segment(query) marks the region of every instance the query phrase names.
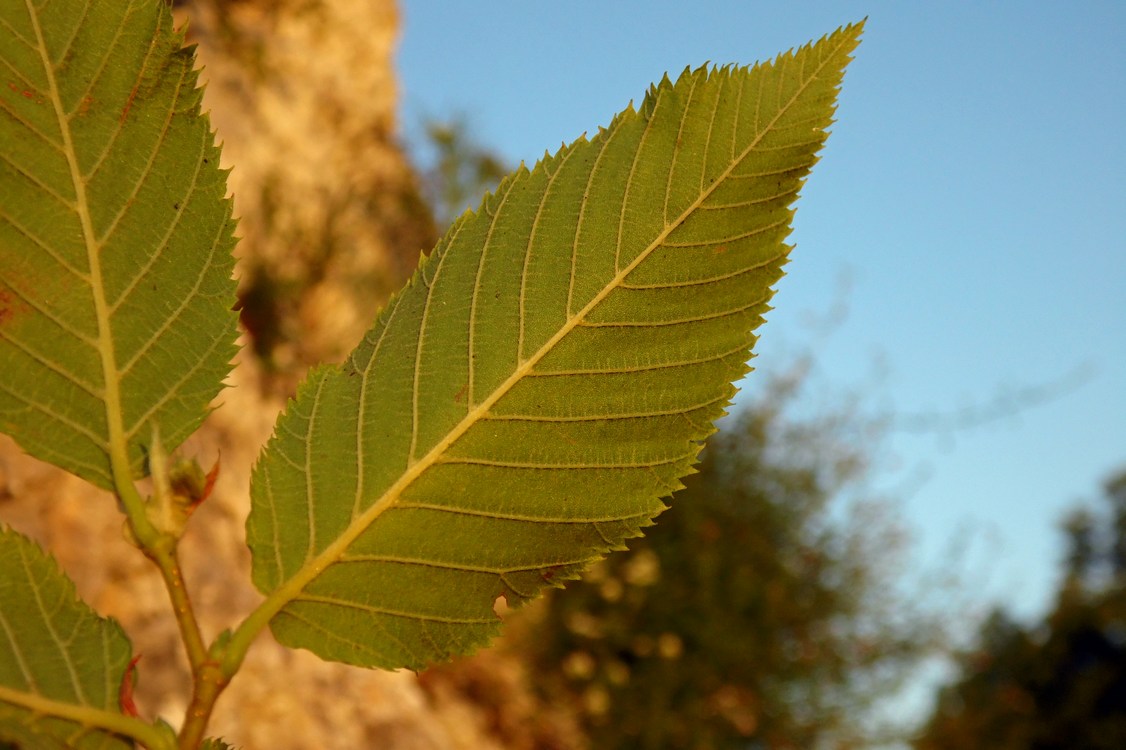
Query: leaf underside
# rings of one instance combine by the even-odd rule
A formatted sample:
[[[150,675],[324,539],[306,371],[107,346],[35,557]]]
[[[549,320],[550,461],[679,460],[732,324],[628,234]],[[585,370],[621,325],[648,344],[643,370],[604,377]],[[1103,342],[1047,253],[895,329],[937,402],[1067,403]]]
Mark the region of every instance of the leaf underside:
[[[231,209],[207,117],[201,117],[191,50],[182,49],[182,36],[172,30],[169,8],[151,0],[91,2],[6,4],[0,24],[0,308],[0,431],[10,433],[25,450],[106,488],[112,487],[111,452],[135,476],[143,473],[145,449],[156,423],[166,446],[172,448],[198,427],[229,368],[235,336]]]
[[[118,623],[100,617],[77,597],[73,583],[58,569],[56,562],[30,540],[0,525],[0,741],[15,742],[17,746],[41,748],[62,746],[86,750],[133,747],[130,743],[105,732],[83,728],[80,724],[40,713],[47,701],[118,713],[119,686],[130,659],[130,643]],[[23,699],[19,704],[5,701],[3,692],[12,690],[12,697]]]
[[[255,468],[248,530],[255,582],[276,612],[270,626],[280,642],[356,665],[417,668],[479,646],[497,632],[496,598],[515,606],[568,578],[648,525],[690,470],[700,447],[735,392],[732,383],[745,373],[754,336],[787,256],[793,202],[826,137],[840,80],[861,31],[858,24],[755,68],[697,69],[652,88],[639,110],[627,109],[611,125],[508,177],[479,210],[459,219],[343,366],[319,368],[303,384]]]
[[[235,750],[232,746],[228,745],[224,740],[220,739],[209,738],[205,740],[200,750]]]

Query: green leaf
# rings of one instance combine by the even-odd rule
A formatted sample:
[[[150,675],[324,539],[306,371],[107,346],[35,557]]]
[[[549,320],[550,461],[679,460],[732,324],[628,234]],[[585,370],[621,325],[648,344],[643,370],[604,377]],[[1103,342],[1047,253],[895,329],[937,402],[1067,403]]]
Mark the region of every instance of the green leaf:
[[[205,740],[200,750],[235,750],[233,747],[221,739],[210,738]]]
[[[113,462],[120,478],[144,473],[144,446],[155,422],[170,449],[196,429],[230,367],[235,335],[231,208],[207,118],[200,115],[192,51],[182,48],[182,36],[172,30],[168,4],[149,0],[91,2],[5,4],[0,14],[0,345],[4,374],[0,384],[0,430],[11,434],[25,450],[106,488],[113,488]]]
[[[291,403],[254,471],[249,531],[255,584],[269,597],[259,612],[282,643],[351,664],[416,668],[482,644],[498,630],[495,599],[520,604],[638,534],[663,509],[732,396],[784,262],[794,199],[826,136],[839,84],[861,30],[859,24],[754,68],[697,69],[652,88],[639,111],[629,108],[599,133],[507,178],[478,211],[461,217],[343,366],[315,370]]]
[[[52,736],[39,733],[32,728],[16,721],[0,718],[0,750],[67,750],[67,745],[62,741]]]
[[[0,739],[26,747],[129,748],[133,745],[110,733],[92,727],[115,723],[122,725],[137,721],[121,715],[117,706],[121,681],[130,659],[131,645],[118,623],[100,617],[76,595],[73,583],[59,570],[54,560],[28,539],[0,525]]]

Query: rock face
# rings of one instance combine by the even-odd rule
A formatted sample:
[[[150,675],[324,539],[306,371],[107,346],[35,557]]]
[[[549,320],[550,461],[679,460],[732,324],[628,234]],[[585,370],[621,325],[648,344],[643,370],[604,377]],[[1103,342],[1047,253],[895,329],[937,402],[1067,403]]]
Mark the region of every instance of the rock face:
[[[381,303],[415,267],[420,251],[428,250],[437,240],[430,212],[421,199],[416,179],[396,140],[397,88],[392,58],[399,31],[399,16],[393,1],[313,0],[195,0],[184,5],[207,87],[203,101],[222,144],[225,165],[234,167],[229,179],[240,224],[240,279],[244,321],[253,336],[255,349],[276,372],[297,372],[312,363],[343,358],[368,327]]]
[[[204,102],[222,145],[239,223],[239,270],[247,344],[214,413],[179,452],[209,467],[218,457],[222,469],[213,495],[195,514],[180,548],[187,581],[207,640],[239,621],[261,598],[251,585],[245,535],[250,469],[295,379],[309,363],[341,358],[357,341],[390,291],[398,287],[435,238],[432,218],[420,200],[416,180],[395,139],[396,90],[392,56],[398,33],[398,12],[392,0],[199,0],[178,4],[179,21],[191,18],[189,40],[197,44],[207,87]],[[464,678],[432,677],[424,687],[414,674],[357,670],[279,647],[266,633],[253,647],[243,668],[217,706],[210,733],[246,750],[419,749],[576,746],[543,739],[556,729],[519,731],[465,697]],[[123,623],[141,657],[136,699],[142,716],[180,722],[190,694],[186,661],[158,574],[122,536],[123,519],[113,497],[66,473],[23,455],[12,441],[0,435],[0,520],[31,536],[57,556],[87,602]],[[492,681],[502,694],[524,690],[520,711],[537,718],[518,669],[509,661],[503,676]],[[477,676],[477,687],[494,678]]]

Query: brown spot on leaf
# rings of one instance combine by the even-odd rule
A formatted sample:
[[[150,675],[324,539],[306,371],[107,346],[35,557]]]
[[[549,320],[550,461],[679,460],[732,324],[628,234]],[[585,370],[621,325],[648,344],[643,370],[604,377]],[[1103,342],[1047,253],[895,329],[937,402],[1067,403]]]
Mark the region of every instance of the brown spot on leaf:
[[[10,90],[24,98],[31,100],[39,104],[43,103],[43,99],[39,94],[39,93],[31,89],[26,89],[19,86],[13,82],[9,82],[8,87]]]
[[[135,85],[131,91],[119,119],[119,124],[123,124],[132,106],[138,91],[138,85]]]
[[[540,573],[542,580],[546,583],[552,583],[557,574],[562,570],[563,566],[559,565],[553,565],[541,571]]]
[[[16,298],[6,289],[0,289],[0,325],[4,325],[11,321],[20,310],[21,306]]]

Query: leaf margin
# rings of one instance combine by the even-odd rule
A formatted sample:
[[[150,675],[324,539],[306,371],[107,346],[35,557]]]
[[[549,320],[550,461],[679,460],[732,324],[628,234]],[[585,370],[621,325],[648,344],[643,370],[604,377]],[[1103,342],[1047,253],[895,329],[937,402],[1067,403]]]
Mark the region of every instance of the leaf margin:
[[[35,271],[21,245],[10,248],[12,263],[0,264],[0,349],[32,373],[19,382],[20,390],[0,389],[0,426],[29,454],[73,472],[102,488],[128,495],[122,484],[145,475],[150,427],[158,421],[170,448],[179,444],[201,424],[231,367],[235,351],[236,323],[232,249],[234,245],[232,206],[208,114],[203,114],[193,47],[185,47],[183,30],[173,30],[170,6],[143,0],[87,5],[78,21],[55,8],[55,21],[72,23],[69,57],[56,59],[40,26],[40,10],[30,8],[28,17],[43,64],[44,90],[37,90],[31,76],[22,95],[14,85],[0,90],[0,111],[8,112],[12,121],[26,125],[28,108],[49,104],[58,123],[62,157],[70,167],[75,206],[73,216],[59,209],[59,222],[81,224],[90,284],[78,292],[90,296],[93,339],[70,344],[91,346],[80,366],[60,367],[55,340],[64,339],[74,305],[36,299]],[[190,215],[203,203],[215,232],[189,298],[163,323],[179,323],[174,346],[163,328],[149,338],[140,356],[126,349],[123,331],[145,326],[165,291],[178,285],[175,266],[184,256],[167,257],[195,237]],[[146,169],[133,186],[134,193],[114,220],[94,216],[108,207],[82,197],[90,190],[122,191],[103,172],[134,157],[122,144],[144,130],[157,102],[152,93],[174,94]],[[99,19],[85,16],[92,13],[118,17],[115,40],[132,46],[104,51],[103,66],[78,101],[71,78],[60,77],[64,61],[88,55]],[[4,148],[10,188],[25,198],[10,212],[0,208],[0,221],[34,244],[39,239],[19,228],[36,193],[24,183],[45,187]],[[183,195],[170,192],[171,172],[153,173],[173,151],[190,150],[192,137],[198,141],[191,189]],[[149,253],[137,231],[148,231],[137,207],[149,214],[168,203],[176,212],[162,243]],[[114,301],[106,298],[117,278],[114,268],[132,265],[140,251],[146,290],[126,287]],[[131,89],[116,86],[114,66],[105,64],[115,52],[118,60],[144,54]],[[120,224],[135,224],[124,258],[103,261],[101,252]],[[98,168],[91,167],[86,128],[110,128]],[[72,404],[81,399],[82,421],[54,411],[56,403]],[[44,398],[39,366],[46,367],[59,380]],[[154,378],[164,391],[141,397],[131,381],[150,384]],[[80,383],[75,372],[99,372],[100,386]],[[205,331],[197,346],[184,349],[201,331]],[[214,323],[211,333],[194,318]],[[180,373],[167,363],[179,361],[185,365]],[[52,336],[41,329],[64,326]]]
[[[269,624],[277,638],[285,644],[286,638],[279,632],[276,617],[299,595],[301,591],[340,559],[345,549],[359,537],[382,511],[377,509],[383,501],[372,503],[357,521],[355,513],[348,532],[336,537],[335,541],[320,549],[318,554],[308,556],[295,575],[266,577],[259,563],[262,556],[254,544],[263,540],[255,525],[254,520],[264,504],[261,493],[272,494],[269,478],[264,468],[273,457],[270,452],[285,432],[293,432],[291,423],[301,419],[299,410],[306,407],[310,400],[315,404],[320,404],[320,394],[328,381],[357,376],[361,369],[357,365],[357,354],[366,346],[371,350],[373,338],[381,331],[381,326],[393,317],[400,301],[420,284],[430,285],[434,279],[426,277],[428,272],[436,272],[433,267],[438,258],[443,258],[451,240],[469,220],[478,215],[491,215],[494,208],[507,194],[507,190],[523,176],[531,174],[555,160],[559,160],[571,149],[583,143],[589,143],[584,136],[570,145],[562,148],[553,156],[548,154],[532,171],[523,166],[501,183],[496,192],[485,197],[478,212],[467,212],[458,219],[432,253],[421,260],[419,268],[404,288],[391,299],[364,340],[343,365],[321,367],[314,370],[299,388],[297,396],[288,402],[271,439],[256,462],[252,483],[254,503],[251,515],[247,522],[248,538],[254,557],[254,579],[256,586],[268,597],[262,606],[252,614],[235,635],[234,641],[244,644],[238,648],[245,648],[246,636]],[[818,41],[807,44],[797,53],[793,50],[778,56],[771,62],[754,64],[753,69],[777,64],[781,61],[791,59],[797,54],[802,54],[831,39],[838,38],[840,44],[835,53],[842,58],[836,73],[836,81],[829,89],[830,103],[826,120],[810,161],[802,166],[798,186],[804,181],[804,177],[817,159],[816,154],[827,137],[827,128],[831,123],[840,81],[864,26],[862,21],[841,28]],[[409,487],[433,463],[424,458],[408,466],[407,470],[383,494],[383,498],[392,498],[388,504],[400,498],[401,488]],[[661,92],[673,86],[666,76],[660,83],[652,87],[638,111],[631,106],[614,118],[610,128],[626,115],[651,113]],[[561,580],[576,576],[585,564],[622,545],[629,534],[624,534],[615,542],[607,541],[601,552],[585,561],[563,571],[563,575],[544,580],[549,585],[558,585]],[[708,419],[707,435],[714,431],[713,420],[721,416],[735,391],[734,386],[729,383],[727,395],[717,407],[717,413]],[[633,536],[666,506],[659,499],[671,494],[671,490],[654,498],[661,508],[642,516],[633,531]],[[468,431],[471,424],[464,429],[437,443],[428,455],[442,452]],[[681,478],[691,472],[691,465],[702,444],[702,437],[697,439],[687,470],[681,473]],[[424,664],[409,662],[397,665],[365,664],[371,666],[420,668]],[[324,658],[338,658],[327,656],[305,642],[295,646],[311,649]],[[790,247],[778,239],[783,251],[779,259],[779,267]],[[335,418],[351,420],[350,415],[328,414],[331,422]],[[739,375],[746,373],[749,369],[744,356]],[[600,299],[595,299],[577,319],[596,306]],[[285,570],[277,547],[278,570]],[[495,627],[489,637],[499,628],[499,620],[494,617],[492,621]],[[796,187],[787,204],[792,203],[798,193]],[[660,238],[667,237],[671,233],[667,227]],[[780,266],[771,284],[781,276]],[[557,342],[570,330],[561,332],[556,338]],[[610,129],[600,128],[598,138]],[[789,233],[789,219],[782,237]],[[423,468],[415,470],[411,467],[426,463]],[[311,492],[311,479],[305,487]],[[353,643],[349,647],[358,649],[360,645]],[[651,248],[660,243],[656,240],[651,243]],[[793,209],[786,209],[792,219]],[[748,348],[755,338],[750,336]],[[678,478],[673,490],[680,486]],[[753,66],[747,66],[744,71],[751,70]],[[713,72],[727,69],[713,68]],[[362,663],[340,658],[351,663]],[[472,422],[468,416],[464,422]],[[271,502],[271,512],[275,509]],[[314,526],[310,520],[310,530]],[[478,405],[487,404],[487,400]]]
[[[78,725],[77,736],[83,740],[77,747],[90,747],[85,738],[99,739],[96,747],[130,748],[121,735],[147,742],[153,748],[164,747],[163,739],[150,725],[121,713],[117,704],[120,683],[132,653],[132,645],[117,620],[103,617],[78,596],[75,584],[60,567],[57,560],[28,537],[0,522],[0,560],[15,564],[0,565],[0,591],[7,591],[0,601],[0,657],[9,656],[14,660],[8,666],[23,673],[25,685],[0,684],[0,724],[18,723],[37,735],[47,736],[69,748]],[[19,622],[10,622],[4,610],[29,597],[38,602],[37,608],[44,624],[31,633],[25,623],[23,640],[35,643],[44,632],[51,633],[58,645],[63,645],[50,623],[60,615],[76,619],[65,642],[76,656],[63,651],[62,656],[73,681],[90,675],[78,665],[86,666],[91,654],[102,654],[101,675],[92,678],[101,683],[103,695],[93,703],[87,701],[73,702],[56,690],[31,689],[41,677],[46,664],[26,663],[16,640],[21,630]],[[52,592],[49,609],[41,600],[40,588]],[[16,615],[25,619],[36,607],[20,607]],[[31,677],[27,670],[39,668],[38,678]],[[4,663],[0,662],[0,680],[5,680]],[[16,574],[21,566],[25,575],[22,581]],[[75,646],[74,641],[80,637],[84,640]],[[75,688],[81,699],[83,690]],[[0,738],[6,732],[0,727]]]

